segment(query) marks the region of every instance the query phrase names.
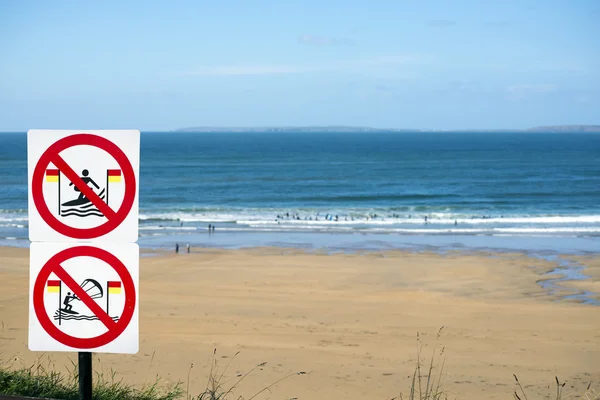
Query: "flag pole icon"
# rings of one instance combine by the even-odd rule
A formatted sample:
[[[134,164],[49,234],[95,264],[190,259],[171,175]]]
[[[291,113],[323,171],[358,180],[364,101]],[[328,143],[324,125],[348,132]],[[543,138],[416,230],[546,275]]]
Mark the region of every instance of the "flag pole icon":
[[[107,171],[106,188],[106,204],[108,204],[108,200],[109,186],[110,183],[117,183],[121,182],[122,176],[122,171],[119,169],[108,169]]]
[[[110,318],[109,309],[109,300],[110,294],[121,294],[122,283],[119,281],[107,281],[107,286],[106,307],[106,312],[109,316]]]
[[[107,169],[107,174],[108,182],[112,182],[114,183],[118,182],[121,182],[121,176],[122,178],[121,170],[119,169],[109,169],[108,171]]]
[[[57,169],[47,169],[46,172],[46,182],[57,182],[58,184],[60,177],[59,170]]]
[[[121,282],[119,281],[108,281],[108,293],[111,294],[120,294],[121,292]]]
[[[61,281],[59,280],[48,280],[47,283],[47,292],[52,293],[59,293],[61,288]]]
[[[61,301],[62,295],[61,291],[62,287],[62,282],[59,280],[48,280],[47,283],[47,292],[50,293],[58,293],[58,308],[60,311],[61,305]],[[61,325],[61,315],[59,311],[58,324]]]
[[[46,182],[57,183],[58,183],[58,215],[60,216],[61,212],[60,207],[60,173],[59,169],[46,169]]]

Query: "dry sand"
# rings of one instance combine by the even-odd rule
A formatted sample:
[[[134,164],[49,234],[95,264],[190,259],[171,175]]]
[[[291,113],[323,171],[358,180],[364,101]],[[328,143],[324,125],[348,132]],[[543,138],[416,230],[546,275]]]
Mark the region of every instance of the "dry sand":
[[[533,399],[546,394],[556,375],[567,382],[566,393],[583,390],[590,381],[600,381],[600,307],[554,301],[536,283],[542,273],[554,269],[555,264],[518,254],[445,254],[398,252],[363,253],[352,255],[331,255],[270,248],[236,251],[194,249],[195,253],[141,258],[140,352],[136,355],[99,355],[95,365],[96,370],[116,370],[126,381],[140,385],[161,375],[164,383],[189,380],[190,392],[199,393],[205,385],[214,348],[221,369],[240,350],[225,377],[246,371],[264,360],[267,364],[247,377],[234,392],[246,398],[289,373],[306,370],[307,375],[293,376],[256,398],[267,399],[390,399],[403,392],[406,399],[416,358],[417,332],[424,347],[422,355],[429,358],[434,348],[445,346],[446,365],[442,384],[451,399],[508,399],[514,389],[513,373],[517,374]],[[0,294],[0,351],[4,362],[28,365],[44,355],[27,350],[28,300],[28,249],[1,248],[0,253],[2,290]],[[59,369],[75,358],[75,353],[46,354]],[[595,266],[590,283],[597,288],[599,257],[578,258],[578,262]],[[443,325],[440,338],[435,337]]]

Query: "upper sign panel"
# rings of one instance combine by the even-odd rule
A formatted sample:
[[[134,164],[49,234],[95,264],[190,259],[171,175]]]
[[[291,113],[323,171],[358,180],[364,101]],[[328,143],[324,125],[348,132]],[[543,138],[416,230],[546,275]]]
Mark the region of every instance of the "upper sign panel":
[[[29,233],[30,240],[36,242],[72,242],[77,241],[136,242],[138,237],[138,211],[140,132],[135,130],[70,131],[60,130],[29,130],[28,135]]]

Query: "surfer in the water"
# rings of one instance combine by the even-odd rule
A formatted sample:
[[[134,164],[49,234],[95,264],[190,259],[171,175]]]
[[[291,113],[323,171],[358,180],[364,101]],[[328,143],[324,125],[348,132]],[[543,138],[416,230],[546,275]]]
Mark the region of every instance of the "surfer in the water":
[[[63,302],[64,306],[63,310],[66,312],[73,312],[72,310],[72,306],[70,303],[74,300],[79,300],[79,299],[75,294],[71,295],[71,291],[70,293],[69,291]]]
[[[88,177],[89,173],[90,172],[86,169],[85,168],[82,172],[81,180],[87,185],[87,184],[91,183],[99,190],[100,188],[96,183],[91,177]],[[80,189],[75,186],[74,189],[76,192],[80,192],[78,199],[72,202],[74,202],[81,203],[82,201],[85,197],[83,193],[81,193]],[[74,186],[73,182],[70,182],[69,186]],[[89,201],[86,197],[86,202]],[[63,204],[67,206],[67,203]]]

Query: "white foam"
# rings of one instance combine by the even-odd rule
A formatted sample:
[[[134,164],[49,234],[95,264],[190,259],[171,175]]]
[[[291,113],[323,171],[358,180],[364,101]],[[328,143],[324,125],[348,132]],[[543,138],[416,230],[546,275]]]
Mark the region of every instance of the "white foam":
[[[194,230],[198,230],[203,228],[194,227],[178,226],[141,226],[140,225],[139,230]]]
[[[0,223],[0,227],[8,227],[21,228],[25,228],[26,226],[27,225],[21,224],[10,223],[4,224],[5,223]]]
[[[197,231],[204,232],[208,224],[216,224],[219,231],[233,231],[304,232],[308,231],[333,232],[361,232],[412,234],[501,235],[560,235],[564,236],[600,234],[600,215],[507,215],[503,217],[483,218],[464,213],[451,214],[447,208],[441,212],[427,214],[427,225],[425,225],[424,214],[414,213],[408,219],[408,214],[382,209],[345,209],[338,212],[331,210],[326,212],[321,209],[241,208],[237,209],[216,207],[205,211],[201,210],[164,212],[145,212],[140,215],[140,231],[150,234],[158,232],[172,233]],[[9,234],[11,228],[26,229],[27,218],[20,209],[16,212],[0,212],[0,229]],[[276,218],[287,214],[294,215],[299,212],[300,219],[286,218]],[[326,214],[338,216],[338,220],[325,218]],[[366,218],[377,213],[377,218]],[[390,218],[394,214],[401,218]],[[303,218],[311,216],[312,220]],[[179,226],[181,221],[185,226]]]
[[[0,221],[3,222],[14,222],[18,221],[20,222],[24,222],[28,221],[28,218],[29,217],[20,215],[21,216],[10,216],[2,215],[4,216],[0,216]]]
[[[537,228],[444,228],[404,228],[382,227],[358,227],[336,226],[318,226],[275,224],[262,224],[255,226],[232,225],[223,227],[217,227],[217,231],[246,232],[282,232],[305,231],[341,233],[345,232],[370,233],[424,234],[481,235],[514,236],[527,236],[527,234],[542,234],[546,235],[555,234],[592,234],[596,233],[600,234],[600,226],[596,227],[559,227]],[[141,227],[140,230],[149,231],[165,231],[169,230],[178,231],[203,231],[206,229],[191,227],[154,227]],[[154,235],[152,233],[144,235]]]
[[[326,213],[321,211],[317,218],[317,213],[300,213],[301,220],[290,218],[277,218],[277,215],[286,214],[279,210],[240,210],[234,213],[230,211],[221,213],[217,212],[204,213],[196,212],[153,213],[140,215],[140,221],[157,220],[206,223],[224,223],[228,222],[249,225],[270,224],[278,221],[282,223],[298,225],[302,224],[311,225],[338,224],[355,225],[359,224],[378,225],[390,225],[399,224],[422,225],[425,221],[425,214],[416,214],[411,217],[394,218],[387,216],[391,212],[374,212],[362,210],[362,213],[352,212],[338,213],[338,221],[325,219]],[[529,215],[483,218],[465,214],[432,213],[427,215],[427,222],[431,224],[445,225],[464,224],[472,225],[483,224],[489,225],[526,224],[540,225],[545,224],[600,224],[600,215],[546,216],[533,216]],[[376,219],[367,216],[373,213],[379,214]],[[303,218],[310,216],[312,220]],[[336,215],[332,213],[328,215]]]

